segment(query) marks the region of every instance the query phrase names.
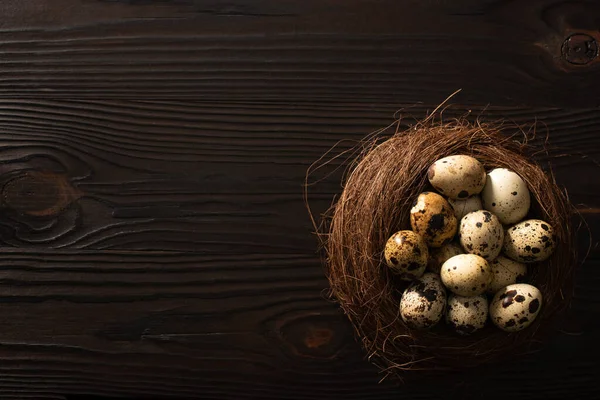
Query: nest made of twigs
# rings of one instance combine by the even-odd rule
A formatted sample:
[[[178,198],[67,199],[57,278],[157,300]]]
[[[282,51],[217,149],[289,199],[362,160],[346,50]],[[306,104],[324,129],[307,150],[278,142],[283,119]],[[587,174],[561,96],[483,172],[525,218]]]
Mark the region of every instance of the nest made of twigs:
[[[326,215],[318,233],[324,247],[326,271],[330,284],[332,297],[337,300],[349,318],[370,359],[387,373],[403,377],[406,370],[454,370],[496,361],[506,356],[535,349],[545,334],[553,330],[555,319],[570,302],[573,272],[576,261],[572,223],[572,209],[565,192],[558,187],[551,173],[543,170],[532,158],[531,148],[514,136],[506,136],[498,126],[468,123],[458,119],[451,123],[421,123],[382,142],[380,138],[370,139],[364,146],[364,150],[347,172],[341,196]],[[397,230],[410,229],[409,216],[410,205],[420,193],[430,189],[426,175],[428,167],[439,158],[456,154],[471,155],[483,163],[487,170],[500,166],[515,171],[527,183],[531,193],[532,203],[528,218],[538,218],[549,222],[556,230],[558,244],[551,258],[541,263],[530,265],[527,282],[539,288],[543,294],[544,304],[535,322],[523,331],[508,334],[489,323],[486,328],[470,336],[458,336],[442,323],[430,330],[420,331],[408,328],[399,316],[399,301],[406,284],[396,279],[385,265],[382,253],[387,239]]]

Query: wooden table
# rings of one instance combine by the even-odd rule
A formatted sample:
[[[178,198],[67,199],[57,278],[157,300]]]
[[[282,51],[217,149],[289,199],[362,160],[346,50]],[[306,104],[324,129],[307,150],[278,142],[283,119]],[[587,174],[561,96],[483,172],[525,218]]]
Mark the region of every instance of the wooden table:
[[[596,398],[600,389],[597,360],[592,354],[600,339],[600,218],[600,65],[598,52],[600,5],[597,1],[507,0],[79,0],[3,0],[0,4],[0,317],[0,399],[149,398],[258,399],[430,399],[460,395],[465,398],[538,399]],[[550,165],[587,222],[592,238],[582,231],[579,243],[583,252],[592,245],[586,263],[578,270],[575,297],[566,326],[537,354],[442,380],[399,387],[391,382],[377,383],[382,376],[365,359],[339,307],[324,298],[327,283],[316,253],[317,245],[303,202],[302,191],[306,169],[337,142],[337,155],[370,132],[392,122],[399,108],[406,121],[424,116],[459,87],[446,115],[537,124],[538,145],[547,139],[551,149],[538,159]],[[340,189],[342,161],[337,162],[338,171],[311,188],[311,203],[317,212],[325,210]]]

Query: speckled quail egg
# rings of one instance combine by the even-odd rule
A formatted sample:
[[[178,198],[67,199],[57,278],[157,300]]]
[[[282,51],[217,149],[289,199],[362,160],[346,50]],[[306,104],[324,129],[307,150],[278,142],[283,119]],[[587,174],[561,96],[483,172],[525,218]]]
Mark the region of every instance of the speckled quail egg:
[[[428,264],[427,269],[435,273],[439,274],[441,267],[445,261],[454,256],[460,254],[464,254],[464,252],[459,244],[452,242],[444,245],[438,248],[434,248],[430,251],[430,255]]]
[[[431,192],[422,192],[418,197],[410,211],[410,220],[413,231],[422,236],[429,247],[439,247],[446,243],[449,243],[455,235],[457,230],[457,220],[453,210],[447,201],[441,195]]]
[[[488,289],[488,293],[494,294],[499,290],[509,285],[517,283],[527,275],[527,267],[524,263],[517,262],[503,256],[500,256],[489,263],[494,275],[491,285]]]
[[[422,237],[412,231],[404,230],[396,233],[390,237],[386,243],[384,254],[386,263],[402,280],[412,280],[418,278],[424,273],[428,260],[428,249]]]
[[[431,273],[425,273],[422,277],[412,283],[404,292],[401,298],[400,305],[400,314],[403,320],[409,327],[417,329],[424,329],[429,328],[437,324],[444,314],[444,310],[446,303],[446,292],[438,275]]]
[[[528,212],[530,205],[530,194],[527,185],[521,177],[514,172],[504,168],[498,168],[488,172],[486,183],[481,195],[484,209],[493,212],[503,224],[510,224],[518,222],[525,217]]]
[[[490,305],[489,313],[493,323],[501,329],[508,332],[514,332],[522,330],[531,324],[537,316],[540,310],[542,303],[542,293],[535,287],[528,284],[512,284],[498,291],[495,295]]]
[[[467,214],[471,212],[483,209],[481,198],[478,196],[472,196],[465,199],[448,199],[448,201],[453,208],[458,221],[459,221]]]
[[[504,251],[507,256],[513,260],[527,263],[534,262],[543,261],[550,257],[556,245],[557,239],[552,226],[544,221],[536,219],[531,219],[519,223],[513,226],[506,231],[504,242]]]
[[[441,159],[432,164],[428,170],[428,177],[432,186],[441,193],[450,198],[457,199],[463,199],[481,192],[484,186],[486,179],[486,174],[483,166],[479,161],[472,157],[464,155],[453,155]]]
[[[478,255],[489,261],[495,258],[501,253],[504,236],[504,231],[502,225],[496,216],[488,211],[480,210],[468,214],[461,219],[459,230],[460,242],[466,252]]]
[[[446,314],[446,322],[458,333],[464,335],[470,334],[484,327],[488,316],[488,302],[486,297],[482,295],[470,297],[454,295],[450,295],[448,299]]]
[[[493,278],[493,272],[486,260],[478,255],[472,254],[463,254],[452,257],[443,264],[441,270],[441,278],[444,285],[451,291],[456,294],[463,296],[476,296],[485,292],[491,283]]]

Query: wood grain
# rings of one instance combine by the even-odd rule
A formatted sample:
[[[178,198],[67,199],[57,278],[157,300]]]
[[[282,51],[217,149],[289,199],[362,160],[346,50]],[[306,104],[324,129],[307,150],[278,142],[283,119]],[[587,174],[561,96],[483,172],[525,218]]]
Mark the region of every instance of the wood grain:
[[[599,40],[600,7],[595,1],[427,0],[291,0],[271,1],[143,0],[30,1],[3,0],[0,11],[0,399],[295,399],[364,399],[511,398],[546,399],[587,398],[600,391],[595,348],[600,337],[600,214],[600,138],[596,132],[600,119],[600,63],[597,58],[584,65],[571,65],[561,57],[561,45],[571,33],[584,32]],[[398,110],[403,127],[424,116],[459,87],[463,89],[444,112],[444,119],[465,116],[471,120],[500,120],[536,130],[537,160],[550,169],[585,219],[577,240],[582,260],[589,249],[586,263],[578,270],[574,301],[563,324],[540,353],[461,374],[422,381],[410,379],[402,387],[387,381],[367,362],[344,315],[326,297],[327,286],[302,196],[307,168],[329,150],[333,161],[310,176],[309,199],[317,216],[335,200],[351,152],[368,133],[391,124]]]
[[[561,59],[561,45],[573,32],[597,32],[599,9],[597,3],[590,1],[531,0],[527,2],[466,0],[453,1],[371,0],[326,1],[315,0],[255,1],[251,2],[236,0],[224,3],[204,0],[168,1],[87,1],[74,4],[67,0],[55,0],[50,7],[43,0],[5,0],[0,7],[3,17],[0,23],[0,97],[33,97],[144,98],[151,97],[259,100],[300,100],[328,99],[334,102],[352,100],[401,103],[425,102],[437,103],[460,87],[465,90],[459,101],[474,104],[528,104],[569,107],[597,107],[600,103],[599,62],[577,67]]]
[[[162,102],[29,100],[25,101],[0,101],[1,178],[4,214],[0,219],[0,237],[6,245],[30,249],[63,248],[124,250],[223,251],[238,253],[295,253],[314,248],[314,238],[306,234],[312,229],[302,200],[302,187],[308,166],[341,140],[332,156],[350,150],[366,133],[391,122],[395,108],[383,105],[375,111],[367,104],[301,106],[289,103],[241,105],[198,102]],[[547,109],[489,108],[485,111],[471,109],[472,118],[504,119],[517,124],[531,124],[537,118],[540,144],[550,133],[552,140],[549,155],[540,154],[539,161],[546,162],[551,159],[557,179],[568,189],[574,203],[584,210],[597,203],[600,182],[585,177],[596,170],[600,151],[595,126],[600,119],[598,111]],[[335,174],[309,191],[317,212],[325,209],[339,189],[342,167]],[[40,178],[51,185],[30,184],[33,198],[16,183]],[[431,107],[410,107],[406,115],[423,116]],[[445,117],[464,115],[464,108],[448,109]],[[341,157],[326,172],[343,164]],[[312,180],[322,179],[319,170]]]
[[[38,254],[11,252],[1,255],[2,314],[3,328],[0,348],[2,387],[10,383],[54,390],[60,393],[93,393],[106,396],[121,395],[189,397],[202,394],[201,398],[307,398],[318,394],[354,398],[382,399],[393,395],[397,389],[385,384],[368,394],[356,389],[374,387],[375,372],[367,363],[363,363],[344,318],[320,295],[325,283],[314,258],[304,256],[201,256],[184,253],[104,253],[52,252]],[[492,384],[504,395],[530,393],[532,398],[543,398],[551,389],[554,394],[595,387],[594,356],[585,350],[597,336],[599,325],[591,319],[583,332],[575,332],[578,336],[561,335],[535,357],[495,366],[475,372],[474,380],[463,381],[473,391]],[[574,309],[598,310],[597,289],[600,277],[594,272],[578,285]],[[454,388],[451,382],[442,380],[439,387],[425,391],[414,385],[407,388],[414,398],[426,398]],[[511,377],[519,380],[519,386],[499,386],[500,382]],[[599,260],[596,253],[588,265],[595,266]],[[560,366],[568,360],[570,367],[566,370]],[[527,380],[516,377],[528,372]],[[532,375],[532,367],[543,370]]]
[[[316,246],[302,198],[303,177],[310,164],[342,139],[332,156],[351,149],[366,133],[391,122],[397,106],[384,103],[302,104],[278,102],[257,103],[149,100],[145,101],[6,99],[0,102],[0,176],[2,191],[0,235],[3,245],[0,257],[0,360],[0,396],[28,394],[36,398],[78,398],[82,396],[153,398],[278,398],[303,399],[326,395],[333,398],[382,399],[396,397],[399,389],[391,383],[375,385],[381,377],[365,360],[344,317],[324,296],[327,284],[315,253]],[[459,377],[440,379],[440,386],[424,389],[416,383],[402,388],[407,398],[436,398],[448,391],[465,396],[479,393],[491,386],[500,397],[526,393],[533,398],[564,395],[569,391],[597,389],[593,374],[595,360],[586,349],[598,336],[598,253],[597,244],[579,278],[572,314],[558,337],[535,357],[472,372],[476,380]],[[550,150],[537,159],[552,163],[559,184],[566,186],[581,211],[598,207],[598,180],[588,178],[596,172],[600,143],[594,128],[600,115],[598,110],[498,107],[471,107],[469,117],[529,124],[538,121],[538,145],[548,137]],[[339,171],[319,171],[312,179],[323,180],[310,188],[311,205],[323,210],[339,191],[343,159],[331,165]],[[432,105],[405,107],[406,123],[432,109]],[[585,215],[595,238],[600,230],[596,213]],[[463,115],[470,110],[459,105],[445,111],[446,118]],[[519,387],[500,385],[506,379],[518,379]],[[580,247],[587,246],[584,231]]]

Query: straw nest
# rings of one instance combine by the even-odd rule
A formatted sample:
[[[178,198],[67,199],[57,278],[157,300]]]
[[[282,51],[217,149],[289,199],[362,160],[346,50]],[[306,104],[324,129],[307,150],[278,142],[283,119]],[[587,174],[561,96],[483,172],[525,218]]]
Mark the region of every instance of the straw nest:
[[[383,141],[378,136],[363,143],[362,152],[351,165],[344,178],[342,194],[317,227],[324,251],[324,260],[332,296],[340,305],[350,320],[369,358],[385,372],[403,378],[408,370],[453,370],[480,365],[535,349],[552,329],[557,318],[570,302],[573,272],[576,260],[573,244],[572,209],[565,192],[558,187],[551,173],[543,170],[532,158],[533,149],[515,137],[503,133],[499,126],[470,123],[460,120],[449,123],[420,123]],[[490,325],[473,335],[465,337],[456,335],[442,322],[431,330],[421,331],[408,328],[399,316],[399,301],[406,284],[393,276],[385,265],[382,252],[387,239],[397,230],[410,229],[409,208],[419,193],[430,189],[426,175],[428,167],[437,159],[454,154],[471,155],[483,163],[487,170],[497,167],[509,168],[519,174],[529,186],[532,202],[528,217],[548,221],[554,226],[558,240],[557,248],[549,260],[530,266],[528,282],[539,288],[543,294],[544,305],[535,322],[525,330],[509,334]]]

